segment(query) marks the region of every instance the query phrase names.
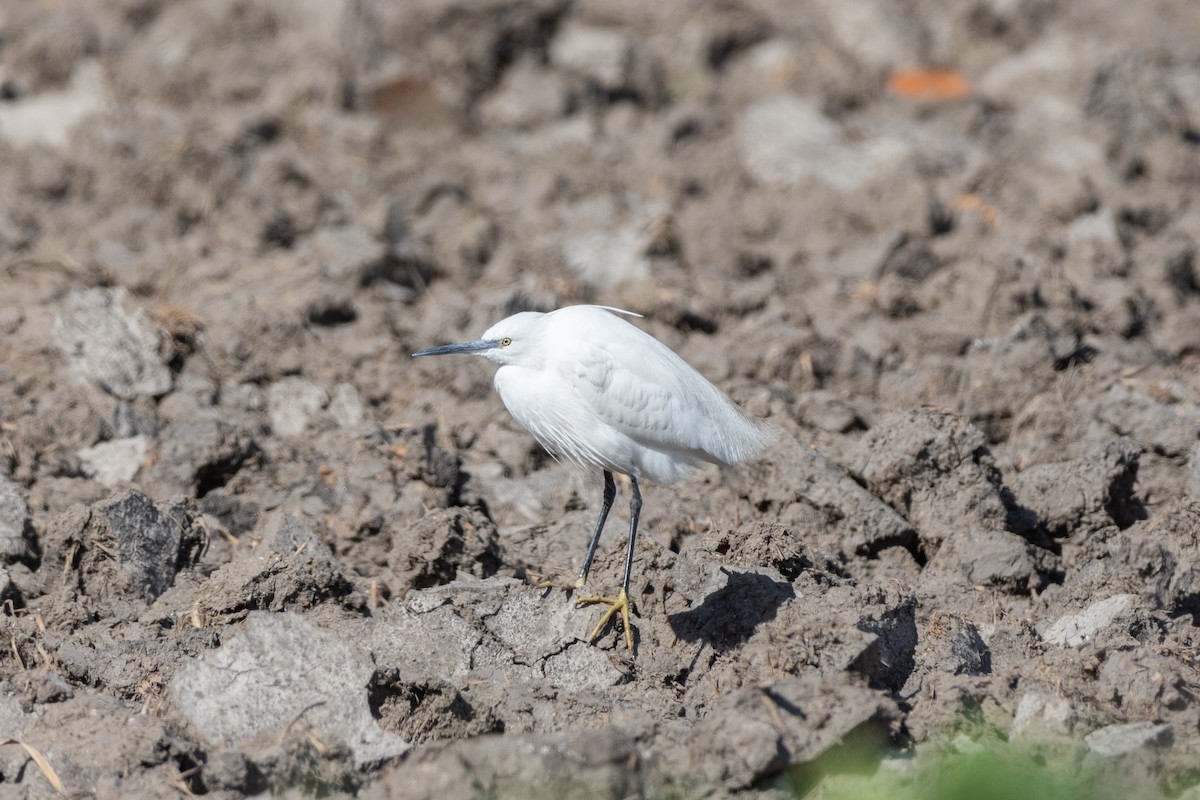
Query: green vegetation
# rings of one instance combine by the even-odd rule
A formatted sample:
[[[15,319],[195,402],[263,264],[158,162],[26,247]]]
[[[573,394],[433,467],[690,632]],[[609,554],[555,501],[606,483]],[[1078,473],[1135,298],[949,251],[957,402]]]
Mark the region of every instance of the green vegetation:
[[[940,745],[923,744],[901,757],[871,755],[870,751],[848,743],[813,763],[792,769],[784,780],[783,788],[806,800],[1149,800],[1165,796],[1151,781],[1138,756],[1102,761],[1079,743],[1015,743],[992,737],[980,743],[964,735]]]

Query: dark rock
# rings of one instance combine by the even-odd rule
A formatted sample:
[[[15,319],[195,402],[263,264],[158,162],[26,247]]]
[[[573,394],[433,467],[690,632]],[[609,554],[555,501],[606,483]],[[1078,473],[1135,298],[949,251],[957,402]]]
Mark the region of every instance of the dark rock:
[[[128,584],[144,601],[151,601],[170,588],[179,569],[188,565],[198,557],[202,541],[188,514],[182,507],[176,506],[161,511],[146,495],[129,491],[117,499],[102,505],[97,510],[107,521],[108,533],[115,541],[119,565],[128,573]]]
[[[6,477],[0,474],[0,563],[7,563],[27,557],[32,554],[29,524],[28,508],[18,486]]]

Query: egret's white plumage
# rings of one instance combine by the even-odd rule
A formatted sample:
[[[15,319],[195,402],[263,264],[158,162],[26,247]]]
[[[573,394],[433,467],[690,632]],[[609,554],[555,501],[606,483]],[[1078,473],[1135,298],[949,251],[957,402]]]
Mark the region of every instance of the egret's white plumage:
[[[662,483],[678,482],[704,463],[733,464],[761,449],[770,439],[763,428],[751,420],[718,389],[658,340],[601,306],[572,306],[548,313],[526,312],[509,317],[486,330],[483,340],[512,340],[510,345],[479,352],[500,365],[493,382],[509,412],[552,454],[585,468],[606,469]]]
[[[724,394],[666,346],[618,315],[639,316],[605,306],[579,305],[545,313],[523,311],[491,326],[479,341],[429,348],[414,356],[472,352],[499,364],[493,383],[509,413],[553,455],[587,469],[601,470],[605,478],[605,502],[576,586],[583,586],[614,493],[611,472],[624,473],[632,479],[631,530],[623,589],[619,599],[594,598],[614,604],[611,611],[622,610],[631,649],[626,598],[640,503],[639,478],[665,483],[679,481],[706,463],[733,465],[763,448],[773,438],[760,423],[750,419]]]

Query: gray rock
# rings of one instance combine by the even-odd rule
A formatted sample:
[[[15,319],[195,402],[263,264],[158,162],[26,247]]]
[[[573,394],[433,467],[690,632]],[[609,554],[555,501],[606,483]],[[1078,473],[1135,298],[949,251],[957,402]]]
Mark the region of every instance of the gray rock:
[[[1010,738],[1016,738],[1027,733],[1049,732],[1059,734],[1069,734],[1074,723],[1075,713],[1071,703],[1065,698],[1031,690],[1022,695],[1017,707],[1010,730]]]
[[[626,227],[613,230],[584,232],[570,236],[562,243],[563,254],[569,266],[584,282],[598,289],[610,289],[624,282],[646,278],[649,274],[649,262],[645,255],[645,244],[642,237],[633,229]]]
[[[464,576],[461,580],[428,589],[409,592],[404,602],[388,607],[374,631],[371,646],[377,664],[397,668],[405,680],[444,680],[464,677],[486,665],[510,682],[528,682],[561,690],[595,692],[617,684],[623,677],[603,651],[587,643],[593,616],[577,612],[572,603],[530,589],[525,583],[509,578],[495,577],[480,581]]]
[[[1131,612],[1138,604],[1138,596],[1130,594],[1118,594],[1092,604],[1079,613],[1065,615],[1040,631],[1043,640],[1049,644],[1064,647],[1076,647],[1090,640],[1097,633],[1112,625],[1121,617]]]
[[[553,42],[550,52],[552,62],[557,66],[583,74],[602,88],[611,91],[617,90],[623,85],[632,56],[632,44],[627,33],[619,29],[581,24],[572,22],[565,25]]]
[[[559,73],[545,69],[530,61],[521,61],[507,71],[501,84],[481,105],[480,114],[485,123],[513,128],[528,129],[561,117],[566,105],[567,96],[565,83]]]
[[[1111,209],[1105,208],[1089,214],[1083,214],[1070,224],[1066,232],[1068,242],[1072,244],[1089,241],[1107,244],[1116,244],[1119,240],[1119,235],[1114,217]]]
[[[907,157],[907,147],[897,140],[882,137],[860,145],[847,141],[839,125],[810,103],[788,94],[780,94],[754,102],[743,112],[739,125],[739,139],[742,164],[752,177],[765,184],[784,186],[815,179],[838,191],[849,193],[863,188],[882,174],[893,172]]]
[[[133,305],[127,292],[120,287],[108,289],[89,289],[69,294],[55,323],[56,342],[75,372],[118,398],[128,400],[141,396],[159,396],[170,390],[172,383],[171,375],[160,353],[160,334],[144,310]]]
[[[329,397],[323,389],[301,378],[291,377],[272,384],[267,391],[267,407],[272,428],[276,434],[287,437],[296,437],[304,433],[321,409],[327,405]]]
[[[0,474],[0,561],[10,562],[26,555],[28,551],[28,544],[25,538],[25,534],[28,523],[28,511],[26,503],[17,485],[6,477]]]
[[[84,474],[109,487],[121,486],[129,483],[140,469],[148,454],[150,443],[147,437],[141,435],[103,442],[88,448],[81,449],[78,454]]]
[[[1119,756],[1143,748],[1169,744],[1172,738],[1172,726],[1168,724],[1157,724],[1147,721],[1112,725],[1094,731],[1085,737],[1084,741],[1092,751],[1103,757]]]
[[[79,122],[89,115],[102,111],[109,98],[103,69],[98,61],[90,60],[78,64],[65,88],[31,95],[0,104],[0,137],[19,148],[39,144],[57,148],[65,148],[71,132]]]
[[[329,413],[342,428],[356,428],[367,420],[369,416],[355,387],[347,383],[342,383],[335,386],[328,408]]]
[[[540,594],[524,590],[511,593],[501,604],[494,615],[488,617],[483,623],[502,646],[512,649],[518,666],[526,661],[526,654],[534,654],[542,663],[528,674],[531,679],[537,682],[539,669],[550,684],[568,691],[600,691],[617,683],[624,677],[604,652],[586,641],[587,634],[580,636],[581,619],[586,629],[591,621],[586,614],[579,614],[571,603],[551,603],[548,608]]]
[[[338,742],[350,750],[357,767],[378,763],[403,753],[409,746],[397,736],[380,730],[372,716],[366,692],[374,670],[370,657],[327,631],[313,625],[294,613],[250,613],[245,628],[221,647],[183,665],[170,685],[181,709],[206,738],[225,746],[239,747],[277,737],[291,731],[311,730],[320,740]]]

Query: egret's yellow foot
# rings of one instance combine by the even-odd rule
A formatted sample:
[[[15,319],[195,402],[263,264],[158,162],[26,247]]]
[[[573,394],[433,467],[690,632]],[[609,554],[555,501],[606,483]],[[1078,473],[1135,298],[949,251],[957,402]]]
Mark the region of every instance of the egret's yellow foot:
[[[626,592],[623,588],[616,598],[593,596],[580,598],[576,601],[579,606],[595,603],[602,603],[607,604],[611,607],[606,611],[590,635],[589,640],[595,640],[615,614],[620,613],[623,623],[625,637],[629,651],[633,652],[633,645],[632,628],[629,617],[630,603]]]

